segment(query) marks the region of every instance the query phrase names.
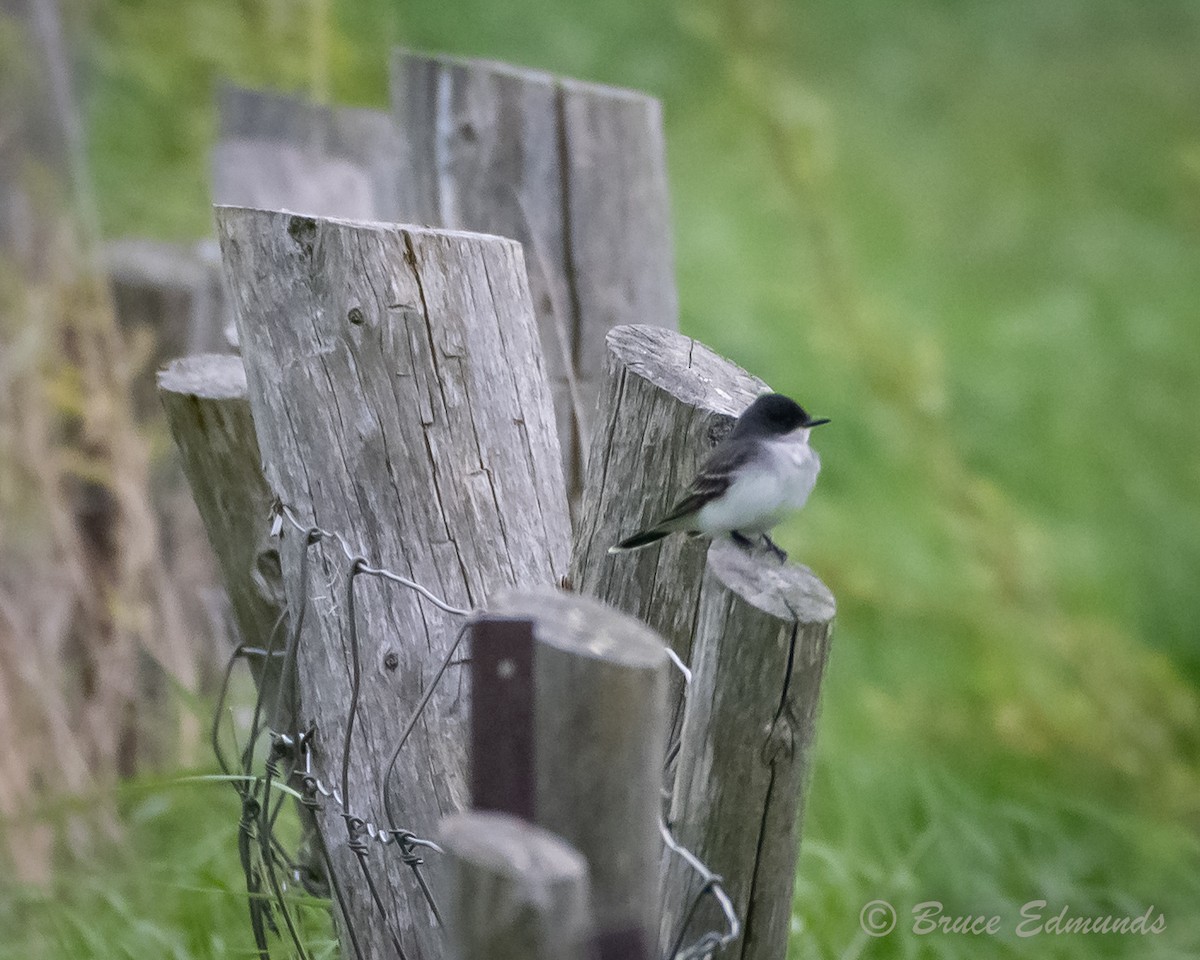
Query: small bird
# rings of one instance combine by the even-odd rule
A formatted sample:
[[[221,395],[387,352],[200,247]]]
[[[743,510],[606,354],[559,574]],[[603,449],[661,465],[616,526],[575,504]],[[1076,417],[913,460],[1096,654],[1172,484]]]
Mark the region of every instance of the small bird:
[[[739,546],[750,550],[754,545],[753,537],[760,537],[783,563],[787,554],[772,541],[769,532],[791,511],[802,508],[813,489],[820,467],[819,455],[808,443],[811,429],[831,421],[813,418],[797,403],[787,396],[772,393],[758,397],[738,419],[729,435],[714,449],[680,500],[655,524],[626,538],[608,550],[613,553],[639,549],[652,544],[674,532],[713,536],[729,535]]]

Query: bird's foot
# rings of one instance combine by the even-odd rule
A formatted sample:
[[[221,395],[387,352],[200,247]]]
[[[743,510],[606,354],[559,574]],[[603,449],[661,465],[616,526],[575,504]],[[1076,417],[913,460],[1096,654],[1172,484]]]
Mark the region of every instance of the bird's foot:
[[[763,540],[765,544],[775,555],[779,560],[781,564],[786,564],[788,556],[786,552],[776,544],[768,534],[763,534]]]
[[[736,530],[730,531],[730,537],[733,542],[746,551],[753,552],[755,545],[752,540]]]

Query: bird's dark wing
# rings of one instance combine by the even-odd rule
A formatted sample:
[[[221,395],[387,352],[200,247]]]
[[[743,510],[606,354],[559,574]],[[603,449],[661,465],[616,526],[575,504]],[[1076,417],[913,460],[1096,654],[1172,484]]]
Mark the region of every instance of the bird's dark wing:
[[[709,502],[723,495],[732,483],[733,473],[750,459],[750,450],[745,445],[733,446],[722,442],[702,465],[697,475],[689,485],[684,495],[661,520],[658,525],[671,523],[696,512]]]

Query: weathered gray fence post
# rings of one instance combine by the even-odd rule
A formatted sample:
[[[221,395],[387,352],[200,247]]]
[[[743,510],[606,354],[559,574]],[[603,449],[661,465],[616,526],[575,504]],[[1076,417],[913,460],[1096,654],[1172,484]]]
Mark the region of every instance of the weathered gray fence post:
[[[438,838],[448,857],[445,886],[447,936],[450,944],[449,960],[590,960],[591,925],[587,863],[581,854],[554,834],[523,820],[493,812],[474,812],[455,815],[442,822]]]
[[[183,469],[219,565],[241,641],[264,650],[276,635],[275,648],[282,652],[286,611],[278,549],[268,535],[272,496],[265,479],[247,392],[245,374],[241,358],[231,355],[205,354],[175,360],[158,374],[158,387],[170,429],[180,453]],[[259,656],[249,661],[266,703],[274,704],[282,658],[265,661]],[[290,730],[294,695],[289,692],[281,702],[289,712],[283,719]]]
[[[294,675],[283,677],[285,643],[289,627],[278,545],[268,526],[273,497],[265,479],[248,397],[244,367],[241,358],[230,354],[203,354],[174,360],[158,376],[158,387],[169,426],[180,455],[183,469],[218,564],[242,646],[272,652],[245,656],[258,689],[264,722],[283,733],[295,729],[296,688]],[[302,831],[298,857],[311,886],[324,888],[326,871],[315,821],[308,807],[296,805]]]
[[[820,691],[835,608],[831,592],[805,567],[754,558],[727,540],[711,545],[700,594],[692,659],[693,681],[688,691],[670,815],[676,839],[720,875],[744,926],[740,937],[724,955],[739,960],[783,960],[786,954],[797,855]],[[663,948],[679,938],[696,887],[687,865],[668,857],[664,874]],[[713,904],[698,909],[690,925],[692,932],[720,928],[722,919]]]
[[[570,578],[574,588],[638,617],[658,631],[685,662],[689,659],[707,541],[672,536],[658,547],[614,556],[608,548],[666,511],[703,459],[730,428],[735,417],[767,386],[696,340],[661,328],[625,325],[608,333],[608,357],[585,479],[583,504],[576,526]],[[674,677],[672,703],[679,705],[682,681]]]
[[[603,364],[605,333],[614,325],[632,322],[678,326],[661,110],[658,101],[641,93],[570,80],[490,61],[426,56],[401,49],[393,58],[393,104],[405,152],[397,173],[405,219],[454,228],[479,230],[516,238],[523,243],[560,429],[572,500],[580,490],[580,435],[587,437]],[[576,405],[585,422],[576,424]]]
[[[635,615],[656,628],[691,667],[694,679],[683,710],[681,682],[675,688],[675,729],[682,736],[673,787],[672,818],[681,820],[677,838],[728,883],[738,913],[747,923],[737,946],[746,958],[779,960],[783,956],[798,834],[795,825],[834,606],[827,590],[804,567],[779,565],[773,557],[748,555],[730,544],[674,537],[640,552],[609,555],[608,547],[666,510],[734,420],[767,386],[694,340],[653,327],[620,327],[609,333],[609,363],[589,460],[582,515],[576,529],[571,578],[576,588]],[[691,898],[687,866],[674,857],[665,859],[663,949],[671,948]],[[693,934],[724,926],[718,915],[706,906],[688,928]]]
[[[397,939],[411,960],[443,957],[442,935],[394,845],[347,843],[368,824],[430,836],[441,818],[464,805],[465,700],[456,667],[438,685],[387,783],[382,783],[395,742],[451,647],[463,620],[377,573],[383,567],[423,586],[449,604],[468,610],[503,588],[556,582],[566,567],[569,529],[560,457],[519,245],[500,238],[379,224],[363,224],[236,208],[217,208],[218,231],[236,314],[254,418],[269,485],[298,524],[323,528],[306,565],[282,556],[289,610],[308,612],[299,635],[298,668],[302,724],[314,721],[313,774],[339,794],[324,802],[319,821],[359,944],[369,960],[393,956]],[[358,863],[375,875],[387,922],[363,883]],[[382,799],[386,790],[396,817],[393,823]]]
[[[176,357],[215,352],[228,352],[223,333],[225,322],[219,263],[206,256],[207,244],[178,244],[140,239],[126,238],[105,243],[104,262],[113,293],[117,315],[123,329],[134,338],[148,334],[153,336],[153,370]]]
[[[666,735],[667,657],[662,639],[641,622],[591,598],[549,589],[511,592],[498,595],[487,607],[488,614],[532,620],[535,642],[533,659],[535,822],[562,837],[584,855],[590,870],[597,933],[640,946],[647,958],[652,954],[659,923],[659,866],[662,769]]]

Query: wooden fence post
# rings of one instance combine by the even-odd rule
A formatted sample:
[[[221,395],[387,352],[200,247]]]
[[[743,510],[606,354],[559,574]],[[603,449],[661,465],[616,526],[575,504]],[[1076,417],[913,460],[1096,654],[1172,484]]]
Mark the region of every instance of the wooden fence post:
[[[768,386],[696,340],[662,328],[628,325],[615,328],[608,334],[608,358],[588,463],[581,512],[576,525],[570,580],[576,590],[598,598],[646,622],[657,631],[686,663],[690,656],[698,597],[708,541],[671,537],[661,547],[617,555],[608,554],[609,546],[666,512],[703,459],[730,428],[737,415]],[[678,732],[682,691],[681,678],[672,676],[673,729]]]
[[[744,923],[741,936],[724,955],[737,960],[783,960],[786,952],[806,781],[835,604],[829,591],[805,566],[781,565],[751,556],[727,540],[711,545],[699,599],[692,668],[670,815],[676,838],[723,878],[724,886]],[[664,872],[663,949],[689,932],[681,929],[695,890],[686,864],[668,856]],[[722,921],[713,904],[698,909],[690,926],[693,932],[721,928]]]
[[[268,534],[272,496],[262,472],[261,458],[247,394],[245,374],[241,358],[231,355],[205,354],[175,360],[158,374],[158,387],[171,432],[180,453],[183,469],[219,566],[242,643],[265,649],[274,633],[278,639],[287,635],[280,623],[287,617],[278,549]],[[279,680],[280,658],[250,658],[251,668],[268,704],[274,703]],[[280,702],[286,708],[285,729],[290,729],[294,692],[288,691]],[[276,649],[283,651],[283,640],[276,639]]]
[[[277,539],[269,534],[273,498],[265,478],[248,396],[244,367],[241,358],[230,354],[203,354],[173,360],[158,376],[158,387],[169,426],[180,454],[184,472],[219,567],[241,644],[277,655],[254,654],[246,658],[256,684],[265,722],[282,732],[295,729],[296,689],[294,673],[283,677],[285,639],[290,633]],[[300,803],[296,807],[303,835],[297,853],[307,883],[316,890],[327,885],[325,865],[313,812]]]
[[[405,154],[397,173],[404,218],[451,228],[478,230],[516,238],[525,245],[527,267],[557,412],[572,501],[581,489],[579,436],[587,436],[590,423],[576,423],[575,406],[586,422],[593,412],[603,363],[605,333],[616,324],[636,322],[674,327],[678,324],[661,110],[658,100],[638,92],[579,82],[490,61],[428,56],[399,49],[393,59],[393,104]]]
[[[659,631],[693,670],[693,683],[683,710],[681,681],[674,686],[675,728],[681,742],[673,789],[672,819],[681,819],[677,839],[727,880],[738,916],[750,920],[739,939],[736,956],[763,960],[783,957],[798,835],[794,826],[812,733],[834,600],[808,570],[747,554],[731,544],[672,537],[657,548],[610,556],[608,547],[666,510],[734,419],[767,386],[699,343],[668,331],[645,327],[619,327],[608,334],[609,362],[589,461],[582,515],[576,531],[570,578],[576,587],[644,620]],[[663,949],[671,948],[690,901],[687,866],[670,855],[665,862]],[[706,906],[688,928],[693,932],[723,928],[723,920]]]
[[[499,238],[379,224],[362,224],[235,208],[217,208],[218,231],[235,309],[254,417],[268,484],[298,524],[326,530],[309,548],[307,565],[284,551],[283,572],[290,611],[308,611],[299,634],[298,669],[302,724],[313,722],[312,774],[337,795],[323,802],[320,822],[335,879],[345,893],[347,921],[366,960],[393,956],[399,941],[409,960],[433,960],[444,955],[440,931],[395,846],[368,842],[367,825],[429,837],[442,817],[461,808],[465,799],[465,700],[456,667],[437,685],[394,770],[389,765],[395,742],[455,642],[462,620],[383,574],[384,569],[419,584],[450,606],[467,610],[502,588],[556,582],[566,567],[569,526],[557,441],[519,245]],[[362,879],[376,875],[374,894]]]
[[[224,334],[226,323],[220,276],[220,264],[206,255],[208,244],[180,244],[140,239],[126,238],[107,242],[103,250],[105,268],[112,287],[117,315],[122,327],[131,338],[153,336],[155,370],[174,357],[216,352],[228,352]]]
[[[659,923],[659,866],[662,769],[666,734],[667,657],[662,639],[644,624],[591,598],[549,589],[501,593],[488,606],[488,615],[527,618],[533,622],[535,643],[533,660],[535,820],[577,848],[589,865],[601,956],[651,957]],[[604,944],[627,944],[628,953],[605,953]]]
[[[445,885],[446,917],[450,960],[590,960],[589,939],[591,930],[587,864],[582,855],[559,837],[526,821],[490,811],[458,814],[442,821],[438,840],[448,856]]]

